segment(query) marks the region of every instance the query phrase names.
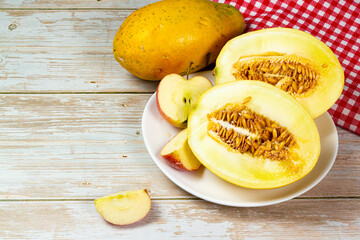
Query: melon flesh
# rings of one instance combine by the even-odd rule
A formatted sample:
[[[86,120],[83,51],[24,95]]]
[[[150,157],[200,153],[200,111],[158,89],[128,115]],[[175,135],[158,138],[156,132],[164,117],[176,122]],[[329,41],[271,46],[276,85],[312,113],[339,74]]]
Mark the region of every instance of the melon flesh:
[[[281,90],[269,84],[258,81],[244,80],[224,84],[216,86],[204,93],[200,98],[189,116],[188,129],[188,142],[191,149],[200,162],[212,172],[227,181],[243,187],[257,189],[265,189],[276,188],[290,184],[302,178],[312,170],[318,159],[320,152],[320,137],[316,126],[313,120],[307,111],[293,98],[288,94]],[[250,95],[251,101],[247,103],[247,107],[258,114],[269,118],[287,129],[293,136],[297,144],[293,147],[289,148],[290,152],[289,158],[285,160],[277,160],[264,158],[263,156],[257,157],[250,154],[235,151],[225,144],[220,143],[213,138],[208,132],[209,114],[229,104],[239,104]]]

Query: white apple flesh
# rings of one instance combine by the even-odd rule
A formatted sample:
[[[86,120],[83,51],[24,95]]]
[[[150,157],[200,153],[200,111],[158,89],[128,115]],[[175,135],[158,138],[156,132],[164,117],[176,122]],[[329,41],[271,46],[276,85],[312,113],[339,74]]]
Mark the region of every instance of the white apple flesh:
[[[158,86],[156,94],[158,110],[163,117],[165,119],[171,124],[177,127],[181,128],[185,128],[187,125],[187,121],[191,108],[196,102],[200,95],[212,87],[212,83],[206,78],[201,76],[197,76],[192,78],[188,80],[177,74],[171,74],[164,77],[160,82]]]
[[[201,164],[192,152],[188,144],[187,129],[183,129],[173,138],[167,143],[160,153],[163,158],[166,159],[169,165],[179,170],[186,171],[193,171],[198,170]]]
[[[115,225],[126,225],[134,223],[139,221],[145,217],[148,213],[151,207],[151,199],[145,188],[139,190],[132,190],[120,192],[109,195],[99,198],[95,199],[95,207],[98,212],[106,221]]]

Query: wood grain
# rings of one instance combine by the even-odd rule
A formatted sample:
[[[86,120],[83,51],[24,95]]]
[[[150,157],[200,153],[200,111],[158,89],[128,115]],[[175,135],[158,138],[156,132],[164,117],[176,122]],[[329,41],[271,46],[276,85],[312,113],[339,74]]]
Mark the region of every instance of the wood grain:
[[[6,94],[0,96],[0,179],[0,198],[15,199],[87,199],[127,189],[142,188],[149,188],[154,197],[187,197],[191,196],[170,182],[155,165],[147,152],[143,142],[141,130],[141,118],[143,110],[151,94]],[[326,178],[316,187],[300,197],[360,197],[360,191],[358,187],[360,183],[360,137],[338,128],[340,139],[339,153],[334,166]]]
[[[52,201],[48,202],[38,201],[13,202],[0,201],[0,222],[5,223],[0,225],[0,230],[3,239],[137,239],[254,239],[360,239],[360,202],[354,199],[338,200],[329,199],[320,201],[311,199],[299,199],[272,206],[257,208],[235,208],[221,206],[198,200],[179,200],[165,201],[153,200],[151,211],[142,222],[127,226],[116,226],[106,223],[96,211],[93,201]]]
[[[141,133],[141,120],[142,112],[149,95],[61,95],[0,95],[0,136],[0,198],[85,198],[121,190],[137,188],[145,188],[154,189],[156,196],[189,196],[181,190],[175,187],[158,169],[149,156],[144,146]]]
[[[106,92],[155,92],[158,83],[138,79],[123,68],[115,60],[112,53],[112,42],[117,30],[124,20],[132,11],[125,10],[119,11],[100,10],[74,11],[33,11],[6,11],[0,12],[0,22],[2,26],[0,30],[0,92]]]
[[[43,8],[47,9],[50,8],[138,8],[146,5],[160,0],[144,0],[146,1],[138,0],[0,0],[0,8],[26,8],[24,9],[31,8]]]
[[[16,51],[10,50],[5,50],[0,53],[2,59],[0,62],[0,93],[32,93],[45,92],[49,93],[70,92],[147,92],[151,93],[156,90],[158,82],[152,82],[139,79],[130,74],[115,61],[111,52],[105,53],[99,50],[94,49],[90,50],[80,49],[61,49],[54,47],[54,49],[44,49],[34,48],[17,49]]]
[[[90,47],[88,50],[92,48],[110,48],[108,52],[112,53],[112,42],[115,35],[120,26],[127,16],[131,14],[134,10],[70,10],[66,11],[58,10],[5,10],[0,12],[0,21],[2,25],[0,39],[0,44],[1,48],[12,47],[55,47],[59,48],[64,52],[72,52],[71,48],[86,47]],[[11,27],[9,26],[15,24]]]
[[[257,208],[233,208],[213,204],[198,199],[182,190],[165,177],[149,156],[142,140],[141,115],[147,101],[159,83],[140,80],[129,73],[114,60],[112,52],[112,42],[117,30],[126,17],[138,8],[158,0],[0,0],[0,223],[0,239],[249,239],[360,239],[360,137],[339,128],[339,151],[335,164],[327,176],[314,188],[296,199],[272,206]],[[150,213],[142,222],[126,227],[116,227],[105,222],[95,210],[93,199],[114,192],[138,188],[148,188],[153,201]]]

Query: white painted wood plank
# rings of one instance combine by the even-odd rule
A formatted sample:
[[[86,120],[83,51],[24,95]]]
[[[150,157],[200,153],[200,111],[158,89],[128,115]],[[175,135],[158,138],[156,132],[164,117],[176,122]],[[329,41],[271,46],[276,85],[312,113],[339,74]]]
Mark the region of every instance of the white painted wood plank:
[[[186,197],[190,196],[166,178],[150,158],[141,141],[124,141],[100,141],[63,144],[55,143],[43,144],[42,146],[29,144],[23,145],[6,146],[7,150],[2,150],[0,154],[0,183],[0,199],[87,199],[99,195],[126,190],[146,188],[156,197]]]
[[[118,142],[135,141],[142,142],[142,137],[140,133],[140,129],[142,113],[150,94],[58,94],[54,95],[50,94],[5,94],[0,96],[0,132],[1,130],[0,139],[5,145],[14,142],[24,142],[35,145],[38,143],[51,145],[52,142],[58,142],[65,145],[74,142],[82,141],[86,142],[99,141],[114,141]]]
[[[27,8],[31,9],[32,8],[138,8],[151,3],[155,2],[160,0],[0,0],[0,8]]]
[[[144,146],[141,131],[141,118],[143,109],[150,95],[92,95],[72,95],[61,94],[57,95],[0,95],[0,166],[0,198],[87,198],[102,193],[144,187],[154,190],[154,196],[189,196],[178,188],[164,176],[150,158]]]
[[[83,48],[75,49],[55,48],[24,48],[14,51],[9,48],[0,53],[0,92],[5,93],[14,92],[18,93],[39,92],[45,92],[49,93],[54,92],[153,92],[157,89],[158,82],[154,82],[142,80],[135,77],[124,69],[115,61],[110,48],[101,50]]]
[[[150,95],[1,95],[0,100],[0,159],[0,198],[74,198],[78,197],[86,198],[93,196],[95,192],[101,193],[141,187],[156,189],[156,195],[175,195],[186,196],[183,191],[175,187],[158,169],[149,157],[143,143],[141,132],[141,118],[143,108]]]
[[[85,199],[122,190],[144,187],[149,189],[155,197],[189,197],[189,195],[173,184],[164,176],[151,159],[144,145],[141,130],[141,118],[144,107],[151,94],[10,94],[0,95],[0,198],[17,199]],[[327,177],[318,186],[301,197],[360,197],[360,191],[358,187],[360,183],[360,137],[338,128],[340,135],[340,145],[338,157],[334,166]]]
[[[112,42],[116,32],[124,20],[132,11],[125,10],[119,11],[89,10],[87,11],[6,11],[0,12],[0,22],[2,26],[0,30],[0,92],[155,92],[158,83],[141,80],[129,73],[117,63],[112,54]]]
[[[360,239],[360,201],[356,199],[304,199],[302,200],[292,200],[281,204],[258,208],[235,208],[221,206],[197,200],[175,200],[165,201],[153,200],[150,212],[141,222],[127,226],[116,226],[106,223],[96,211],[93,201],[68,201],[12,202],[0,201],[0,232],[3,239],[138,239],[295,239]]]
[[[34,144],[6,146],[7,150],[1,150],[0,171],[0,199],[84,199],[91,198],[97,195],[102,195],[123,190],[142,188],[147,188],[157,197],[189,197],[189,195],[176,186],[163,175],[148,155],[142,142],[92,142],[84,141],[83,143],[62,145],[51,143],[40,146]],[[325,179],[310,191],[299,197],[359,197],[359,185],[360,181],[359,170],[359,165],[354,168],[344,166],[346,162],[338,161]]]
[[[110,48],[109,52],[112,52],[112,42],[116,33],[120,26],[127,16],[131,14],[134,10],[24,10],[5,10],[0,12],[0,21],[1,25],[0,34],[0,44],[1,48],[12,47],[56,47],[61,49],[64,53],[72,51],[71,47],[87,46],[89,51],[98,49],[99,47]]]

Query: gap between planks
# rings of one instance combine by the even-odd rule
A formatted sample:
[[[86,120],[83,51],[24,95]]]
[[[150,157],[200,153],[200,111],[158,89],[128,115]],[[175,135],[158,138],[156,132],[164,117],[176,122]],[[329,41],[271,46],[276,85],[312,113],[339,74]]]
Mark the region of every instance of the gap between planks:
[[[0,199],[0,202],[62,202],[67,201],[71,202],[88,201],[93,201],[96,199],[94,198],[78,198],[74,199],[70,198],[65,198],[63,199]],[[290,200],[323,200],[331,199],[335,200],[346,199],[360,199],[360,196],[336,196],[332,197],[297,197]],[[157,201],[186,201],[188,200],[207,201],[200,198],[194,197],[151,197],[152,200]]]
[[[100,11],[98,10],[105,11],[134,11],[138,9],[140,8],[133,7],[135,8],[123,7],[119,7],[109,8],[111,7],[103,8],[81,8],[77,7],[79,8],[0,8],[0,11]]]
[[[25,92],[19,91],[15,91],[17,92],[0,92],[0,95],[9,95],[24,94],[29,95],[33,94],[46,95],[51,95],[60,94],[58,95],[64,94],[62,95],[69,94],[89,94],[87,95],[94,94],[104,94],[102,95],[109,94],[118,94],[129,95],[134,94],[138,95],[143,94],[154,94],[154,92],[152,91],[133,92],[116,91],[112,92],[94,92],[90,91],[86,92],[78,92],[62,91],[58,92],[54,91],[55,92],[49,91],[42,92],[28,91],[23,91]]]

